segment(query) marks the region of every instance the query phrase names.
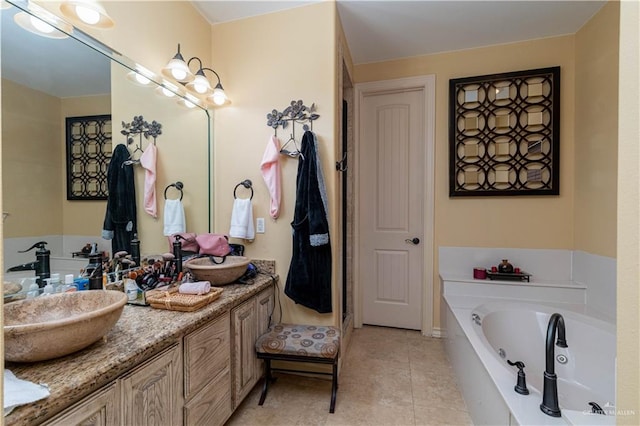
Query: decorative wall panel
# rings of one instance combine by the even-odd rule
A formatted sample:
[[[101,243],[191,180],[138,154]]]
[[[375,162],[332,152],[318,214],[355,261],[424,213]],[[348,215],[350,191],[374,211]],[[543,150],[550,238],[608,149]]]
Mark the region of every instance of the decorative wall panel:
[[[112,152],[112,138],[111,115],[99,115],[95,116],[73,117],[66,118],[66,146],[67,168],[67,200],[106,200],[108,195],[107,182],[107,171]]]
[[[449,125],[450,141],[450,196],[535,195],[559,195],[560,66],[549,68],[455,79],[450,80],[450,121]]]

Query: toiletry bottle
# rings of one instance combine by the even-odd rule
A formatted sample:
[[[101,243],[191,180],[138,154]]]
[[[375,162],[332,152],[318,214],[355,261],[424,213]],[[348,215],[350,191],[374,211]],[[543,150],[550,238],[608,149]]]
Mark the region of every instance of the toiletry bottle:
[[[99,254],[90,256],[90,264],[93,268],[89,277],[88,290],[99,290],[103,289],[103,279],[102,258],[102,254]]]
[[[30,278],[30,285],[28,286],[27,299],[31,299],[36,297],[40,295],[39,288],[40,290],[40,288],[37,283],[37,278]]]
[[[45,279],[46,284],[43,290],[43,294],[41,295],[45,296],[54,294],[54,288],[52,284],[51,283],[52,278],[49,278]]]
[[[51,282],[50,280],[50,282],[53,288],[53,293],[57,293],[62,291],[62,288],[60,278],[60,274],[58,273],[54,273],[50,275]]]
[[[77,290],[77,289],[74,283],[74,278],[73,274],[66,274],[65,277],[65,283],[63,287],[63,292],[72,292]]]
[[[135,263],[136,267],[141,265],[140,260],[141,262],[140,253],[140,242],[138,239],[137,234],[134,234],[133,238],[130,243],[131,247],[131,253],[132,259]]]

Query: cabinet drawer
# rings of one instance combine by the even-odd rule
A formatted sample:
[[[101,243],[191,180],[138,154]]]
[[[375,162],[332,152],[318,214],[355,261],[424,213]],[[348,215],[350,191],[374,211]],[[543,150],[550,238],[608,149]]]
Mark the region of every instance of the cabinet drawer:
[[[228,367],[223,373],[205,387],[190,401],[184,406],[184,426],[194,426],[203,425],[212,426],[223,425],[230,416],[231,412],[230,371]]]
[[[209,382],[230,366],[230,335],[229,314],[228,312],[212,322],[191,333],[184,338],[184,360],[185,400],[188,400],[197,393]]]
[[[70,426],[74,425],[91,426],[116,426],[120,424],[119,417],[120,404],[118,403],[119,399],[119,394],[117,391],[117,383],[112,383],[88,396],[52,419],[44,423],[47,426]]]

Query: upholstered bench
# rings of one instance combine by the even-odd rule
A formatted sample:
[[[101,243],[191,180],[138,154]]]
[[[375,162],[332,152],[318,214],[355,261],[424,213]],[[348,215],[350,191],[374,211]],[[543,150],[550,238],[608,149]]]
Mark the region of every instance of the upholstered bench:
[[[275,380],[271,373],[275,371],[330,375],[332,376],[332,390],[330,408],[330,413],[334,413],[338,382],[338,358],[340,346],[340,332],[337,328],[330,326],[323,326],[284,324],[277,324],[271,326],[266,333],[259,337],[256,343],[257,358],[265,360],[265,375],[262,393],[258,405],[263,405],[269,387],[269,383]],[[313,372],[280,368],[271,368],[272,360],[327,364],[332,365],[332,373],[322,372]]]

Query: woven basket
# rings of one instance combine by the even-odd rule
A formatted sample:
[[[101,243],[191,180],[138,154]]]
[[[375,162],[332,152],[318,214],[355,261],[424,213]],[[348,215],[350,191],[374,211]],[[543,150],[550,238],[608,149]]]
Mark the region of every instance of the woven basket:
[[[219,298],[223,292],[223,288],[212,287],[209,293],[203,295],[183,294],[178,292],[178,287],[173,287],[166,291],[147,292],[147,301],[152,308],[186,312],[190,312],[198,310]]]

